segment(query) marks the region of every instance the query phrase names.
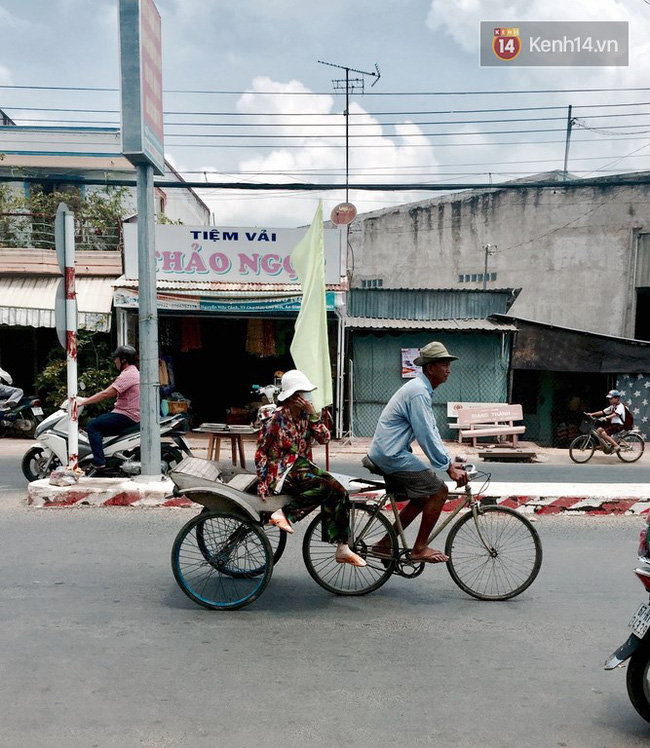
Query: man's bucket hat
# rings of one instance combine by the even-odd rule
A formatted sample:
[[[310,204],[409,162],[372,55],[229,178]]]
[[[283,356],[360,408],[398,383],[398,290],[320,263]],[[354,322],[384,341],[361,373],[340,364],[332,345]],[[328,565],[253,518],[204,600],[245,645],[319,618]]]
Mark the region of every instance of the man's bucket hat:
[[[609,398],[614,398],[614,397],[618,398],[622,397],[620,391],[616,390],[610,390],[607,395],[606,397]]]
[[[282,375],[281,384],[281,391],[278,395],[278,401],[283,402],[297,392],[310,392],[318,388],[312,384],[305,374],[298,370],[289,370]]]
[[[458,357],[450,354],[442,343],[438,342],[431,342],[422,348],[418,357],[413,360],[414,365],[419,366],[423,366],[429,363],[458,360]]]

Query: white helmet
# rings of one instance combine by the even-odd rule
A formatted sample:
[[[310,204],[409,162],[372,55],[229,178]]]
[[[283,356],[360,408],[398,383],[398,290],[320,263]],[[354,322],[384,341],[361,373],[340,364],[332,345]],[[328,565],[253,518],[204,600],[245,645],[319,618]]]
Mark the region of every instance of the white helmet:
[[[310,392],[318,388],[312,384],[305,374],[298,370],[291,370],[284,373],[281,380],[281,391],[277,398],[279,402],[283,402],[297,392]]]

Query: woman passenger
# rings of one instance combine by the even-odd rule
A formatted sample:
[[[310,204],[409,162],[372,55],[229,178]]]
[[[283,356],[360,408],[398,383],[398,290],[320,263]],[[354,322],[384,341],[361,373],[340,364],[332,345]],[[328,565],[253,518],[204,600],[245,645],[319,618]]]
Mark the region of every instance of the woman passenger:
[[[362,567],[368,564],[348,546],[350,505],[348,493],[332,475],[316,466],[309,457],[314,440],[321,444],[329,442],[330,434],[320,415],[315,412],[310,393],[316,388],[303,373],[297,370],[290,370],[283,375],[278,400],[280,404],[259,434],[255,461],[258,478],[258,493],[263,500],[270,494],[290,494],[293,498],[289,503],[271,515],[270,522],[286,532],[293,533],[291,522],[300,521],[319,505],[322,509],[326,534],[330,542],[336,544],[335,558],[337,562]]]

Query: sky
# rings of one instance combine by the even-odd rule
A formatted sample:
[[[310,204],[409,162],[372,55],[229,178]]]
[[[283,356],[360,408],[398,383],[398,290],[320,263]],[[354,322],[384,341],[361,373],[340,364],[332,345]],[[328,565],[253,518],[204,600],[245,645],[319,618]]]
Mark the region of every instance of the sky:
[[[568,171],[582,177],[650,169],[650,0],[395,0],[191,0],[155,0],[162,19],[166,159],[187,179],[214,182],[278,183],[289,182],[346,184],[344,68],[355,83],[349,108],[349,183],[398,184],[494,183],[563,167],[568,105],[574,108]],[[117,0],[0,0],[0,107],[20,125],[119,125],[119,62]],[[630,51],[628,67],[480,67],[479,62],[479,21],[514,24],[526,21],[627,21],[630,25]],[[310,221],[322,196],[325,214],[346,197],[344,188],[331,192],[241,191],[197,188],[217,224],[235,226],[298,226]],[[349,198],[361,213],[428,198],[432,193],[412,189],[372,192],[350,189]]]

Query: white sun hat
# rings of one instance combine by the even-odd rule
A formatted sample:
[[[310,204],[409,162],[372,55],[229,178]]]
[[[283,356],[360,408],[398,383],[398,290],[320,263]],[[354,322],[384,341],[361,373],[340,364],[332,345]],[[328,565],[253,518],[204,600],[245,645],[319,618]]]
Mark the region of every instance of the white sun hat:
[[[284,373],[281,380],[281,391],[278,395],[278,401],[283,402],[297,392],[310,392],[318,388],[312,384],[305,374],[298,370],[291,370]]]

